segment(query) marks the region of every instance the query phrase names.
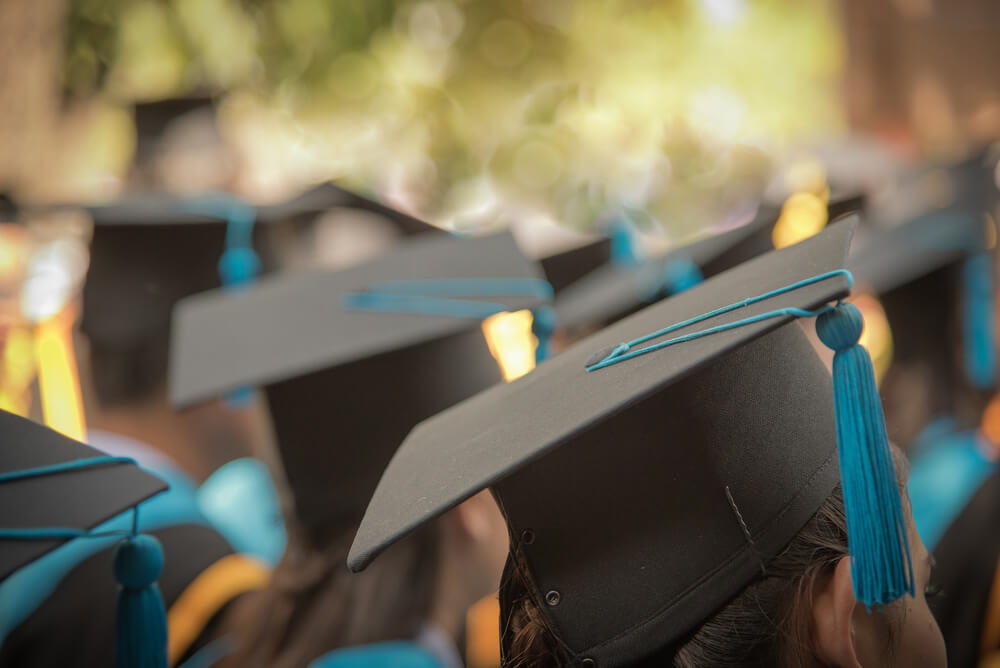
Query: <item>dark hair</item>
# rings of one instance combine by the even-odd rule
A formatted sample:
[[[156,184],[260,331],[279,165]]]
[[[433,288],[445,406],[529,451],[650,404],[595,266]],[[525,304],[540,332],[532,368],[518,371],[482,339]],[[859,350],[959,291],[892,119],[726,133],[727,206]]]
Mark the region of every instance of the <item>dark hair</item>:
[[[166,387],[168,348],[167,332],[159,336],[153,336],[129,346],[106,344],[94,341],[90,341],[89,364],[94,393],[101,406],[111,407],[142,403],[152,398]]]
[[[655,657],[648,657],[642,664],[680,668],[772,668],[776,666],[803,668],[815,665],[809,633],[809,611],[814,584],[821,578],[832,573],[840,559],[848,555],[847,527],[842,491],[839,485],[803,528],[779,554],[766,564],[766,574],[753,582],[690,635],[675,646],[666,648]],[[507,621],[509,641],[504,665],[511,668],[573,665],[573,658],[547,626],[543,616],[529,593],[523,564],[515,560],[510,587],[516,592],[512,610]],[[886,652],[893,651],[892,628],[889,624],[890,637]]]
[[[238,639],[236,650],[220,665],[224,667],[257,668],[305,668],[310,662],[334,649],[414,637],[430,613],[438,578],[440,539],[438,526],[432,522],[390,548],[363,573],[351,574],[346,567],[347,554],[355,532],[345,531],[328,540],[318,540],[300,528],[290,528],[288,546],[267,587],[239,602],[225,622],[229,632]]]

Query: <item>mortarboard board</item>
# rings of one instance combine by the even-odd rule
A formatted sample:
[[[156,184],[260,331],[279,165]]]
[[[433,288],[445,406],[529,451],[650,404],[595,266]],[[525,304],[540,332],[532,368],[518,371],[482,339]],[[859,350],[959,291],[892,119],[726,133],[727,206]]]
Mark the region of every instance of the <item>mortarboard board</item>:
[[[308,215],[313,215],[332,209],[352,209],[369,212],[385,219],[392,223],[403,235],[408,236],[430,232],[441,232],[439,228],[393,208],[332,183],[324,183],[309,189],[288,201],[276,204],[260,206],[258,210],[258,218],[263,221],[287,219]]]
[[[581,326],[611,322],[663,297],[689,289],[703,280],[772,249],[771,233],[780,212],[776,207],[762,205],[751,219],[743,225],[677,248],[661,256],[637,260],[629,265],[611,263],[595,269],[559,294],[558,290],[554,304],[555,320],[558,327],[571,329]],[[847,196],[830,201],[828,211],[831,219],[859,209],[863,198]]]
[[[576,247],[547,255],[538,259],[547,280],[551,286],[555,295],[562,293],[565,289],[591,272],[609,262],[611,258],[611,240],[607,238],[600,238]]]
[[[399,448],[377,487],[349,555],[348,567],[359,571],[391,543],[484,488],[490,486],[506,518],[514,552],[525,566],[541,611],[575,656],[593,659],[597,665],[625,665],[677,641],[759,575],[762,563],[775,556],[809,519],[837,485],[839,451],[858,599],[883,604],[913,589],[900,501],[869,362],[857,341],[862,326],[853,305],[823,306],[848,294],[851,280],[844,268],[854,222],[845,220],[796,245],[756,258],[683,293],[649,307],[584,340],[517,381],[492,388],[418,425]],[[834,362],[834,383],[794,318],[818,312],[820,338],[840,347]],[[862,507],[857,486],[865,474],[876,478],[887,505]],[[886,521],[867,535],[857,523]],[[829,325],[844,325],[843,337],[831,336]],[[870,462],[857,448],[876,447]],[[685,336],[706,327],[716,328],[701,336]],[[893,565],[883,571],[875,564],[883,559]]]
[[[163,563],[162,549],[154,538],[135,534],[137,515],[131,532],[90,532],[98,525],[129,508],[138,513],[139,504],[168,488],[162,480],[143,471],[127,458],[111,457],[28,420],[0,410],[0,431],[5,445],[0,466],[0,582],[69,540],[116,535],[124,539],[114,555],[114,571],[120,584],[118,620],[118,662],[125,668],[166,665],[166,620],[162,600],[155,584]]]
[[[499,369],[480,330],[480,320],[495,312],[539,307],[549,290],[535,265],[522,256],[510,234],[461,240],[447,235],[425,235],[408,241],[375,260],[338,272],[316,270],[261,280],[242,293],[213,292],[181,301],[175,313],[170,390],[173,403],[186,406],[242,386],[264,386],[285,470],[295,498],[298,518],[308,527],[320,531],[355,526],[384,465],[410,428],[422,419],[500,380]]]

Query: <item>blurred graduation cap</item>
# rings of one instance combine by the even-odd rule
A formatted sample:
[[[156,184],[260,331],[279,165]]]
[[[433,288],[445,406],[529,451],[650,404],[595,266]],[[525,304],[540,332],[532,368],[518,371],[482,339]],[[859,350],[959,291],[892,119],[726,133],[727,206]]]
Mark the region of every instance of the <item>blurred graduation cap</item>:
[[[602,237],[579,246],[547,255],[538,261],[555,295],[561,294],[565,289],[591,272],[611,261],[611,239]]]
[[[961,349],[966,380],[975,388],[986,391],[996,385],[996,342],[994,332],[994,256],[997,236],[996,223],[990,215],[1000,193],[993,181],[993,169],[985,153],[953,166],[948,172],[955,197],[941,208],[924,212],[898,225],[867,225],[855,246],[850,264],[859,284],[878,296],[894,333],[893,356],[901,360],[919,359],[937,364],[937,380],[943,383],[955,366],[954,351]],[[938,326],[928,328],[922,323],[937,322]],[[949,391],[954,394],[954,383],[948,383]],[[961,323],[957,329],[948,325],[955,322]]]
[[[292,199],[281,203],[258,207],[258,218],[263,221],[272,221],[310,216],[334,209],[351,209],[368,212],[387,220],[405,236],[410,236],[430,232],[443,232],[437,228],[421,220],[360,194],[331,183],[324,183],[311,188]]]
[[[331,184],[321,184],[281,203],[255,207],[236,197],[218,192],[186,197],[152,192],[130,194],[111,204],[87,208],[94,221],[90,266],[83,289],[84,310],[81,328],[97,351],[135,352],[136,356],[122,373],[137,373],[135,389],[154,384],[164,377],[166,367],[165,350],[172,308],[183,297],[222,286],[237,287],[252,281],[260,271],[272,268],[277,263],[265,227],[285,220],[313,218],[320,213],[339,207],[362,209],[383,216],[408,235],[435,229],[413,218]]]
[[[155,584],[163,565],[163,553],[155,538],[135,534],[136,519],[131,532],[92,532],[103,522],[129,509],[137,511],[140,503],[167,489],[166,483],[138,468],[133,460],[111,457],[28,420],[0,410],[0,431],[4,444],[0,461],[0,587],[20,570],[72,539],[123,537],[114,557],[114,572],[122,587],[119,593],[118,658],[120,667],[132,667],[166,665],[166,620],[162,600]]]
[[[500,372],[481,331],[480,320],[497,312],[540,307],[551,294],[535,264],[523,257],[510,234],[461,240],[447,235],[428,235],[412,239],[372,261],[339,272],[313,271],[261,280],[242,293],[213,292],[181,301],[175,312],[172,344],[170,393],[173,403],[186,406],[242,386],[263,386],[300,522],[319,534],[355,526],[385,464],[411,427],[422,419],[500,380]]]
[[[94,369],[94,381],[99,398],[106,403],[137,398],[159,387],[166,380],[167,348],[171,311],[175,303],[183,297],[220,286],[220,261],[227,249],[227,219],[185,206],[186,200],[165,194],[143,193],[128,196],[112,204],[88,208],[94,222],[89,268],[83,286],[83,311],[80,330],[88,337]],[[252,220],[242,230],[251,246],[246,250],[251,264],[243,269],[254,272],[256,256],[250,240]]]
[[[524,564],[530,595],[576,659],[591,658],[598,665],[623,665],[647,657],[683,637],[759,575],[762,567],[796,534],[843,479],[858,600],[880,604],[912,591],[912,573],[896,480],[867,353],[857,343],[863,323],[852,304],[827,306],[848,293],[851,279],[844,269],[854,222],[848,219],[799,244],[762,256],[643,310],[586,339],[517,381],[490,389],[418,425],[397,451],[375,491],[348,558],[349,568],[360,571],[390,544],[488,486],[506,517],[515,557],[508,560],[508,570]],[[820,339],[837,349],[833,381],[794,318],[817,314]],[[879,493],[859,494],[869,476]],[[501,589],[501,606],[509,613],[511,593]]]
[[[661,298],[689,289],[707,278],[773,249],[772,231],[781,213],[779,208],[763,204],[749,221],[738,227],[678,248],[660,257],[638,258],[632,263],[608,263],[593,270],[557,294],[554,307],[556,326],[568,329],[609,323]],[[831,220],[859,210],[864,202],[861,196],[847,195],[831,200],[827,213]]]

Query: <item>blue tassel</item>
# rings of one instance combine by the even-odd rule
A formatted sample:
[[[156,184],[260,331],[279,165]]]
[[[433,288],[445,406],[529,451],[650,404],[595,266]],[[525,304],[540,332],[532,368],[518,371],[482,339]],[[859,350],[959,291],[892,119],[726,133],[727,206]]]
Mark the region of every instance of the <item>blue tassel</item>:
[[[230,288],[244,286],[252,281],[260,271],[260,261],[254,250],[249,247],[233,247],[224,251],[218,263],[218,271],[223,285]]]
[[[853,582],[856,598],[864,602],[869,609],[887,604],[906,594],[914,595],[913,568],[898,483],[871,360],[866,350],[858,343],[864,324],[860,310],[852,304],[842,303],[816,318],[816,331],[821,341],[836,352],[833,363],[833,377],[838,449],[849,539]]]
[[[996,353],[993,326],[993,267],[990,254],[985,252],[970,256],[965,262],[963,268],[963,327],[964,343],[963,347],[966,376],[970,383],[979,390],[992,390],[996,384]]]
[[[537,340],[537,345],[535,355],[537,365],[548,358],[550,354],[550,338],[556,327],[556,315],[554,310],[550,306],[542,305],[533,310],[532,331]]]
[[[611,225],[610,236],[610,247],[611,261],[614,266],[621,268],[632,268],[638,266],[641,262],[640,254],[634,234],[628,222],[619,219]]]
[[[114,553],[114,571],[116,579],[121,585],[118,598],[116,629],[117,633],[117,668],[167,668],[167,625],[164,604],[156,582],[163,568],[164,556],[159,542],[153,536],[139,535],[127,539],[120,544]]]
[[[663,275],[663,287],[666,295],[675,295],[692,288],[702,282],[703,276],[699,266],[689,258],[684,256],[670,259],[665,265]]]
[[[229,289],[242,289],[249,285],[260,271],[260,261],[255,251],[249,247],[233,247],[225,250],[221,256],[218,265],[218,270],[223,286]],[[255,390],[250,387],[241,387],[233,390],[226,395],[226,404],[237,410],[244,408],[251,404],[255,396]]]

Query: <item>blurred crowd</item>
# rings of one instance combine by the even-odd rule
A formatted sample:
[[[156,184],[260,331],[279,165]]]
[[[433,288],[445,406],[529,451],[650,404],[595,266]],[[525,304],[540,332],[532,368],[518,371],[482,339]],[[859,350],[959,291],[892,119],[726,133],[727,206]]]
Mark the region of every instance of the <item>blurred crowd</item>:
[[[460,0],[170,0],[55,0],[0,4],[0,476],[0,666],[496,668],[500,666],[1000,666],[1000,424],[997,243],[1000,184],[1000,6],[986,0],[619,0],[597,3]]]

